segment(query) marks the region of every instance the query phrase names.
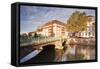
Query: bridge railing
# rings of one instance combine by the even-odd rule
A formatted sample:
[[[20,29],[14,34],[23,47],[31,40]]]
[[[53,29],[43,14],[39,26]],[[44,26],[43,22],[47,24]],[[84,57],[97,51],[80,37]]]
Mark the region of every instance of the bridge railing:
[[[29,45],[34,44],[38,44],[50,42],[60,40],[65,39],[62,37],[48,37],[40,38],[42,37],[38,37],[36,38],[32,38],[25,40],[20,40],[20,46]]]

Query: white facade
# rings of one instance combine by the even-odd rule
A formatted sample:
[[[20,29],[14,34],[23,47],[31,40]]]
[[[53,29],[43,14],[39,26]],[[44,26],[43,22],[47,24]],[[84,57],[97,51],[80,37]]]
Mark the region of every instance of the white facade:
[[[86,31],[84,31],[77,34],[81,37],[95,37],[95,24],[94,26],[95,22],[95,17],[91,16],[87,17],[89,18],[87,23],[87,27]]]

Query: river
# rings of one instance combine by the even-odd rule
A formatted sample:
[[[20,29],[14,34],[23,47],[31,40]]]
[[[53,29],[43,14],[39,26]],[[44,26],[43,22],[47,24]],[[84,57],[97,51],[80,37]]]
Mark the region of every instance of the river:
[[[32,57],[31,53],[30,56],[28,54],[28,57],[25,57],[29,59],[30,60],[28,60],[21,64],[26,64],[29,63],[27,64],[31,63],[29,64],[33,63],[32,64],[36,63],[40,63],[43,62],[41,63],[45,62],[43,63],[48,62],[58,62],[71,61],[86,60],[91,60],[95,59],[95,46],[91,46],[87,45],[86,46],[78,45],[67,45],[62,49],[55,49],[55,46],[53,45],[47,45],[49,46],[44,46],[42,51],[41,49],[41,53],[39,50],[39,54],[35,55],[37,56]],[[31,57],[31,59],[28,58],[29,57]],[[35,52],[32,53],[33,55],[34,53]]]

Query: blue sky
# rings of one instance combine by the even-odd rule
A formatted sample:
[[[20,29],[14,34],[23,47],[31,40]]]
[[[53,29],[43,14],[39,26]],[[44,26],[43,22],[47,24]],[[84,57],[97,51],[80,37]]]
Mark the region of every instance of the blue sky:
[[[46,23],[51,20],[57,20],[61,21],[65,23],[67,22],[67,20],[73,12],[77,11],[84,12],[82,11],[86,12],[87,15],[91,15],[95,16],[95,10],[89,9],[82,9],[68,8],[59,8],[51,7],[47,8],[49,7],[45,7],[37,6],[39,7],[35,6],[21,6],[20,9],[20,14],[21,12],[20,17],[20,24],[21,30],[20,28],[21,33],[34,31],[40,26]]]

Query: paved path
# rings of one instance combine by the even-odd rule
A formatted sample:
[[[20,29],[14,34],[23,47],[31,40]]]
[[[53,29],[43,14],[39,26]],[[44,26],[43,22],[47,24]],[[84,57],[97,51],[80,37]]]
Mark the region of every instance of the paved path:
[[[27,61],[39,54],[42,50],[36,50],[32,52],[26,56],[24,58],[20,59],[20,63],[26,62]]]

